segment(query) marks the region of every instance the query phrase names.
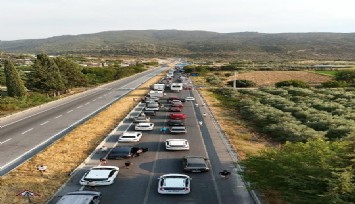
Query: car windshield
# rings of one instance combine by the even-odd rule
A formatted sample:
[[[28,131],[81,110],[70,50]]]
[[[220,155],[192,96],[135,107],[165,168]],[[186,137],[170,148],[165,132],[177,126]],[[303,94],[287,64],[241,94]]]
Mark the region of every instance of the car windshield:
[[[119,148],[114,148],[112,151],[112,153],[118,154],[119,153],[126,153],[126,154],[130,153],[131,148],[127,147],[121,147]]]

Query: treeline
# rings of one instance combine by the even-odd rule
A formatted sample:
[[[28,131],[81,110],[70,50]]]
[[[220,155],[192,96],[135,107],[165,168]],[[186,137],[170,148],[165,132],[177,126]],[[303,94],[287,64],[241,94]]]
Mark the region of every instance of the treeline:
[[[213,89],[214,93],[224,107],[237,110],[242,118],[249,122],[250,126],[268,136],[270,141],[276,141],[282,143],[280,147],[266,149],[255,155],[248,155],[246,159],[240,162],[244,170],[240,172],[245,181],[251,182],[251,188],[278,194],[285,201],[292,203],[354,203],[355,199],[355,95],[354,89],[314,89],[291,87],[283,87],[281,88],[273,88],[234,90],[229,88]]]
[[[146,70],[145,65],[141,64],[125,67],[120,67],[117,65],[105,68],[94,67],[84,68],[69,59],[61,57],[52,58],[45,54],[39,54],[34,61],[34,63],[30,68],[26,68],[26,71],[16,69],[11,60],[4,60],[4,67],[3,74],[0,74],[2,80],[6,86],[7,90],[6,94],[2,93],[0,99],[0,110],[3,112],[21,109],[47,102],[62,94],[69,93],[74,87],[87,87],[109,82],[135,74]]]

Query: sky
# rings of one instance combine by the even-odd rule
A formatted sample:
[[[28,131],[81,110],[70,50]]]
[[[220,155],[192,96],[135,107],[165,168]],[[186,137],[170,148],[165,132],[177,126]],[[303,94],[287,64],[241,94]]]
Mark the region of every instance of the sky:
[[[180,30],[199,30],[212,31],[222,33],[243,32],[279,33],[330,32],[351,33],[355,32],[355,0],[222,0],[0,0],[0,40],[4,41],[24,39],[38,39],[64,35],[73,35],[122,30],[146,30],[150,29],[159,30],[175,29]]]

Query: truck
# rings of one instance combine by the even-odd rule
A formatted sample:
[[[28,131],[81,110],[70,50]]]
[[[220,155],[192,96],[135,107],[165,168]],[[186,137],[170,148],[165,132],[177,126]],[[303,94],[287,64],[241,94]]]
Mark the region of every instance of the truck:
[[[160,91],[164,91],[165,89],[165,84],[154,84],[153,86],[153,90]]]
[[[183,91],[183,83],[172,83],[170,87],[171,91],[180,92],[182,89]]]
[[[152,97],[159,97],[159,98],[163,97],[164,93],[163,91],[158,91],[152,90],[149,92],[149,96]]]

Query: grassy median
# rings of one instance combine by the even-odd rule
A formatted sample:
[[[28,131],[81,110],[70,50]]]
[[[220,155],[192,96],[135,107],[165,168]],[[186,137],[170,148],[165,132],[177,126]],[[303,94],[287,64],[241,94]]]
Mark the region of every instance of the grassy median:
[[[28,190],[39,194],[40,196],[31,198],[33,204],[46,203],[51,196],[70,178],[69,173],[73,171],[96,147],[136,105],[139,101],[133,98],[140,98],[147,94],[149,90],[149,86],[159,81],[164,75],[160,74],[145,83],[138,88],[103,111],[90,119],[47,148],[8,174],[0,178],[0,204],[17,204],[28,203],[28,199],[21,197],[15,195],[24,190]],[[41,164],[46,165],[48,169],[43,175],[36,169]]]

